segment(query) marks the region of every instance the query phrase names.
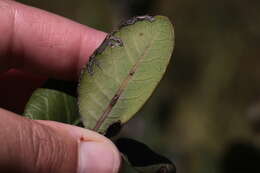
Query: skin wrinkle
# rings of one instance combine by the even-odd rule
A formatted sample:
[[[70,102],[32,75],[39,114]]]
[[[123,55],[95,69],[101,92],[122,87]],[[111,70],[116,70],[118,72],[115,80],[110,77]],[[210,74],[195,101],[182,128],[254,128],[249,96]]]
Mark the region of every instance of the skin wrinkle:
[[[14,133],[13,134],[9,133],[9,135],[4,136],[6,140],[4,140],[6,144],[5,144],[7,147],[8,155],[10,158],[15,158],[15,161],[13,160],[6,165],[8,165],[8,169],[7,170],[13,169],[11,163],[15,164],[20,173],[21,172],[25,172],[26,169],[23,164],[23,161],[28,161],[28,159],[24,154],[26,153],[22,153],[21,152],[25,145],[23,142],[23,137],[24,133],[26,130],[26,128],[23,128],[22,124],[18,122]],[[11,129],[5,128],[4,131],[1,132],[6,135],[5,131],[11,131]],[[20,154],[21,155],[17,155],[17,152],[21,153]],[[13,143],[16,147],[14,149],[13,145]],[[5,125],[4,127],[6,127]]]
[[[15,51],[14,50],[14,45],[16,38],[16,24],[17,10],[12,7],[10,7],[11,21],[10,19],[11,26],[11,30],[9,40],[9,51],[6,51],[11,53],[9,53],[10,63],[10,67],[14,66],[15,67],[16,60],[15,62],[14,57],[14,55],[13,55]],[[22,55],[21,57],[23,57]]]
[[[87,61],[89,56],[93,53],[94,49],[100,44],[105,37],[106,34],[57,15],[52,14],[42,10],[31,7],[29,7],[19,3],[11,1],[1,0],[0,3],[0,8],[4,8],[6,10],[1,10],[0,19],[3,23],[0,30],[7,34],[4,37],[0,38],[0,47],[2,54],[6,53],[6,56],[0,55],[4,65],[8,60],[8,65],[0,68],[6,68],[0,71],[2,71],[12,67],[29,72],[36,72],[40,75],[47,75],[51,77],[65,79],[69,80],[78,78],[79,72],[80,70]],[[9,46],[7,51],[6,45]],[[10,16],[8,20],[6,16]],[[3,45],[2,43],[9,43]]]
[[[25,63],[25,47],[23,43],[20,39],[18,35],[17,36],[18,31],[17,26],[18,26],[17,22],[19,21],[19,12],[17,8],[11,7],[12,21],[11,20],[12,26],[12,32],[10,38],[11,38],[10,51],[9,49],[10,55],[10,67],[17,68],[21,68],[25,66],[24,61]],[[18,58],[14,58],[18,56],[20,57]],[[16,53],[19,52],[19,55]]]
[[[74,33],[70,33],[68,29],[64,28],[60,29],[60,32],[54,32],[57,31],[57,24],[61,25],[65,22],[61,22],[60,19],[56,19],[58,20],[51,21],[51,22],[43,20],[40,25],[40,28],[38,23],[33,25],[38,28],[39,26],[40,30],[40,31],[36,33],[40,39],[36,41],[36,46],[43,52],[47,51],[52,52],[52,58],[55,59],[59,59],[59,66],[62,67],[67,65],[69,69],[74,69],[70,72],[75,72],[75,63],[76,64],[75,60],[79,59],[79,57],[76,57],[77,53],[73,53],[73,58],[69,58],[68,59],[66,50],[64,49],[71,50],[71,52],[76,52],[75,48],[79,46],[74,40],[70,38],[70,36]],[[50,66],[52,66],[52,64],[41,63],[44,65],[46,69]],[[74,44],[73,43],[67,44],[69,42],[66,40],[73,40]],[[33,53],[32,55],[29,55],[26,57],[35,56]],[[35,19],[31,20],[35,22]],[[77,40],[77,37],[73,38]],[[73,76],[77,75],[74,73]],[[37,63],[32,62],[32,63],[36,64]]]
[[[33,155],[35,156],[35,157],[33,161],[35,163],[31,164],[34,165],[34,168],[40,168],[41,166],[41,158],[44,153],[43,151],[44,149],[43,147],[48,145],[47,141],[49,140],[40,136],[42,136],[41,132],[43,127],[38,125],[39,124],[35,125],[32,124],[31,133],[32,133],[31,137],[32,135],[31,143],[33,147],[33,152],[38,154]],[[46,132],[48,132],[48,128],[47,130],[43,129]],[[50,133],[46,133],[48,134]]]
[[[0,33],[4,33],[0,38],[0,73],[3,69],[8,70],[9,68],[18,67],[22,70],[28,70],[27,72],[46,75],[67,80],[76,79],[76,73],[80,71],[81,67],[88,61],[88,57],[103,40],[106,34],[53,14],[9,0],[0,0]],[[47,173],[55,173],[59,172],[70,173],[75,172],[77,164],[78,152],[77,146],[81,136],[89,139],[94,142],[99,141],[119,155],[117,150],[111,141],[91,131],[63,124],[58,125],[56,121],[51,125],[45,121],[38,121],[27,119],[18,115],[0,108],[1,119],[0,124],[1,129],[0,138],[0,144],[1,148],[0,153],[0,172],[6,172],[27,173],[32,172]],[[13,102],[17,102],[16,98],[20,98],[19,94],[23,92],[17,94],[4,96],[3,98],[14,98]],[[8,89],[15,92],[16,88],[12,88],[13,85]],[[38,48],[38,44],[42,44],[42,49]],[[17,82],[21,85],[27,82]],[[45,28],[41,30],[41,25],[44,25]],[[6,92],[4,87],[3,92]]]
[[[5,32],[5,33],[7,36],[9,38],[4,40],[8,43],[4,43],[7,47],[5,51],[1,51],[6,53],[3,55],[4,59],[6,59],[8,68],[15,67],[21,67],[23,66],[24,52],[24,47],[22,43],[17,36],[17,18],[19,17],[18,10],[18,9],[11,5],[12,1],[9,1],[3,0],[1,1],[0,2],[0,8],[4,8],[6,10],[1,13],[5,15],[5,17],[8,15],[8,21],[2,25],[9,29],[7,30],[10,32]],[[18,52],[16,49],[18,44],[20,44],[19,59],[18,59],[14,57],[18,56],[16,52]]]
[[[57,173],[58,170],[64,170],[64,172],[74,172],[76,169],[77,153],[75,152],[77,149],[75,141],[65,141],[62,139],[66,138],[66,134],[60,134],[54,129],[42,124],[33,121],[33,120],[26,119],[18,123],[15,129],[16,133],[13,134],[16,136],[11,137],[3,136],[7,143],[12,145],[5,145],[8,146],[6,152],[10,151],[7,156],[16,160],[5,159],[9,160],[8,164],[15,163],[16,167],[21,173],[34,171],[40,173]],[[33,154],[36,157],[31,157],[34,152],[37,152],[37,154]],[[12,169],[12,165],[10,165],[8,170]],[[73,160],[76,163],[71,164]],[[28,151],[24,153],[20,151]],[[11,130],[5,129],[9,132]],[[15,143],[16,148],[13,147]],[[21,154],[17,155],[17,152]]]
[[[36,128],[35,130],[34,126],[32,126],[32,138],[31,143],[33,151],[33,153],[37,153],[34,155],[34,164],[32,164],[36,166],[34,167],[39,167],[39,163],[38,162],[40,158],[40,150],[38,146],[39,141],[42,141],[40,140],[36,137]]]
[[[43,168],[44,165],[49,165],[48,172],[51,173],[56,173],[59,168],[63,166],[64,163],[68,163],[65,159],[69,157],[66,157],[68,148],[67,143],[63,143],[62,136],[64,135],[58,135],[54,132],[55,130],[48,127],[45,127],[45,125],[40,125],[40,131],[38,131],[37,138],[42,138],[43,136],[43,139],[39,140],[36,139],[36,141],[40,141],[39,144],[39,158],[38,165],[36,166]],[[38,170],[41,172],[46,171],[46,169],[42,170]],[[47,156],[46,153],[51,153]],[[73,169],[75,170],[76,165]],[[69,156],[71,157],[70,153]],[[45,147],[48,146],[48,148]],[[47,141],[48,143],[45,142]]]
[[[2,24],[0,28],[0,33],[7,33],[0,38],[0,52],[2,52],[1,59],[0,58],[1,64],[5,64],[0,71],[7,70],[11,68],[16,68],[20,70],[41,75],[60,79],[73,80],[77,80],[82,67],[87,63],[89,57],[98,46],[102,42],[106,35],[106,33],[93,29],[60,16],[32,7],[27,6],[13,1],[0,0],[0,6],[6,10],[1,9],[0,20]],[[9,44],[9,48],[7,51],[6,44],[1,44],[10,42],[11,39],[13,41]],[[6,61],[11,61],[6,67]],[[12,21],[14,26],[10,26]],[[10,27],[13,30],[11,34]],[[6,53],[6,57],[2,55]],[[8,58],[11,54],[12,58]],[[7,5],[11,8],[6,8]],[[7,38],[11,36],[14,38]],[[7,19],[8,14],[10,17]]]
[[[25,147],[26,148],[27,143],[22,142],[24,141],[24,133],[25,135],[27,131],[27,127],[24,128],[22,124],[20,122],[17,127],[18,131],[17,135],[16,133],[17,140],[16,140],[18,148],[18,151],[22,151]],[[26,158],[30,163],[30,158],[28,158],[26,157],[26,153],[22,153],[18,156],[21,158],[18,159],[19,165],[21,168],[21,172],[25,172],[27,171],[26,169],[26,165],[23,164],[23,162]]]
[[[1,132],[0,135],[0,143],[1,147],[0,154],[0,172],[30,173],[36,172],[39,173],[56,173],[61,172],[68,173],[72,173],[76,172],[78,161],[78,152],[80,152],[78,147],[79,143],[87,141],[99,142],[104,145],[107,149],[112,151],[116,157],[117,161],[114,162],[114,169],[118,170],[120,159],[118,151],[111,141],[103,136],[88,130],[66,124],[56,122],[40,120],[31,120],[17,115],[13,113],[0,108],[1,118],[6,121],[0,121]],[[105,170],[106,167],[101,167],[102,163],[97,163],[101,165],[99,169]],[[39,154],[35,153],[36,150]],[[34,160],[38,157],[37,161]]]
[[[11,130],[11,127],[7,127],[9,126],[5,127],[1,130],[0,137],[3,140],[1,141],[5,141],[6,145],[1,146],[2,151],[4,151],[3,155],[7,156],[4,160],[0,162],[2,168],[9,167],[9,164],[12,163],[13,159],[12,161],[12,154],[13,156],[15,152],[14,150],[11,146],[10,144],[13,143],[10,140],[10,136],[6,135],[5,131],[7,131],[7,132]],[[0,110],[1,112],[1,107]],[[18,164],[17,166],[19,166]]]
[[[38,132],[37,128],[33,128],[35,127],[33,123],[29,120],[26,121],[26,126],[24,126],[24,124],[19,123],[18,128],[17,128],[19,133],[17,133],[17,143],[20,143],[16,146],[18,146],[18,151],[23,151],[25,148],[29,152],[23,153],[19,159],[18,157],[18,161],[20,161],[21,168],[21,172],[29,172],[31,168],[35,169],[36,168],[34,163],[35,161],[37,162],[39,160],[35,160],[36,158],[29,157],[28,158],[27,153],[33,153],[36,151],[38,154],[40,151],[39,144],[41,143],[37,142],[34,142],[34,138],[35,139]],[[29,134],[30,138],[25,138],[23,137]],[[28,146],[32,146],[30,149],[33,151],[28,150]],[[33,165],[30,167],[23,167],[27,165]],[[25,164],[22,162],[27,162],[30,164]],[[30,127],[32,128],[27,128]]]
[[[46,152],[50,153],[49,157],[45,158],[46,159],[42,158],[42,160],[46,160],[49,164],[49,168],[48,172],[53,173],[57,172],[57,170],[55,169],[62,167],[63,165],[63,161],[64,163],[68,163],[65,159],[70,157],[66,156],[67,155],[71,156],[67,151],[66,143],[63,143],[62,136],[58,135],[53,132],[55,130],[53,129],[47,128],[43,125],[41,125],[41,129],[42,129],[38,135],[36,136],[40,136],[43,134],[47,132],[46,140],[44,141],[48,141],[48,144],[47,144],[41,140],[39,148],[41,149],[40,153],[41,157],[42,155],[46,155]],[[44,164],[46,165],[46,161],[45,163],[38,163],[42,166]],[[46,146],[49,146],[49,149],[46,151]],[[55,136],[52,135],[55,134]],[[55,153],[55,155],[52,154]],[[76,169],[75,166],[74,169]],[[59,159],[62,158],[64,159]]]
[[[6,52],[10,52],[7,50],[10,50],[12,48],[11,44],[12,46],[13,35],[13,24],[14,23],[10,22],[8,26],[8,23],[4,26],[6,27],[0,28],[1,33],[5,33],[6,34],[5,37],[9,37],[8,42],[5,44],[0,44],[0,52],[4,52],[4,54],[2,56],[0,53],[0,56],[7,57],[8,57],[8,53]],[[10,7],[8,3],[4,1],[0,2],[0,9],[3,13],[1,14],[5,14],[6,11],[6,15],[5,16],[1,16],[0,14],[0,21],[1,19],[2,18],[7,18],[8,21],[12,21],[13,21],[12,16],[13,18],[12,11],[12,7]],[[4,60],[4,62],[1,62],[7,64],[7,66],[10,66],[11,59],[9,58],[1,58],[1,60],[0,62]],[[1,69],[0,67],[0,72],[3,71],[7,70],[5,69]],[[11,30],[6,29],[8,28],[12,28]],[[7,20],[3,20],[4,23]],[[9,26],[10,25],[12,26]]]

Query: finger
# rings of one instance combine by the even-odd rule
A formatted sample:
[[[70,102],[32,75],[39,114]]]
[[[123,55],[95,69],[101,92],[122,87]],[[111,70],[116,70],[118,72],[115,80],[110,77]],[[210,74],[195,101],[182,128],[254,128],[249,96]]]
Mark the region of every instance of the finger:
[[[64,18],[32,7],[26,6],[16,2],[7,0],[0,0],[0,33],[5,33],[0,36],[0,72],[12,68],[17,68],[39,74],[47,75],[51,77],[66,79],[76,79],[82,66],[87,62],[88,58],[103,40],[106,34]]]
[[[0,114],[1,118],[0,125],[1,129],[0,138],[0,172],[9,172],[16,173],[20,172],[33,173],[61,173],[65,172],[76,173],[88,173],[92,172],[103,173],[114,173],[118,172],[120,161],[120,155],[113,143],[104,137],[94,132],[88,130],[73,126],[55,122],[47,121],[35,121],[24,118],[2,109],[0,109]]]

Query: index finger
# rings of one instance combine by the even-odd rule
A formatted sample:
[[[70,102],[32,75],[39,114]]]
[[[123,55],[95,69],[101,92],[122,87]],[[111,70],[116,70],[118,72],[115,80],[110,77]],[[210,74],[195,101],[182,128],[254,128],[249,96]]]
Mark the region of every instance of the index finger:
[[[0,38],[0,73],[11,68],[15,68],[51,77],[62,79],[76,79],[82,66],[87,62],[88,58],[101,43],[106,35],[105,33],[85,26],[51,13],[35,8],[24,5],[13,1],[5,0],[0,0],[0,33],[4,33]]]

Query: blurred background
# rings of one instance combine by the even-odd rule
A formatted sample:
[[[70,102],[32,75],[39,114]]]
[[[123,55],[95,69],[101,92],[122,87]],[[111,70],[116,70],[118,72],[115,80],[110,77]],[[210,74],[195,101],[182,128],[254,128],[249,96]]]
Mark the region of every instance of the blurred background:
[[[147,144],[156,151],[165,155],[175,162],[179,173],[260,173],[260,155],[260,67],[260,50],[259,46],[260,40],[260,1],[254,0],[247,1],[227,0],[212,1],[208,0],[94,0],[19,0],[20,2],[40,8],[63,16],[92,27],[108,32],[113,31],[122,20],[131,16],[149,14],[154,15],[159,14],[168,16],[174,25],[175,29],[175,49],[166,74],[159,86],[151,98],[139,112],[137,117],[130,121],[123,130],[123,136],[132,137]],[[128,172],[136,172],[129,169]]]

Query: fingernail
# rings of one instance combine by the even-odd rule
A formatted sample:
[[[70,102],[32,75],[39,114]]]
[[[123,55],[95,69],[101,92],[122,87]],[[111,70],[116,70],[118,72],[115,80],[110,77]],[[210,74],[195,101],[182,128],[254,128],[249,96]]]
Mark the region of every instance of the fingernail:
[[[95,142],[82,142],[79,144],[78,165],[78,169],[77,173],[116,173],[118,170],[119,164],[118,157],[115,151],[107,144]]]

